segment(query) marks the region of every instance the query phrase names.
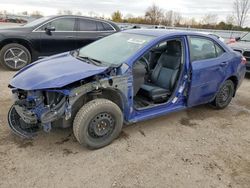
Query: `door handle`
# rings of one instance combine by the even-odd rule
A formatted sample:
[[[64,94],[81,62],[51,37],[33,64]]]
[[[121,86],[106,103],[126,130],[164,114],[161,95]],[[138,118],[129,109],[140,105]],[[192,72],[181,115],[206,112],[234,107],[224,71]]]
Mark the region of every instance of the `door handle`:
[[[66,36],[66,38],[70,39],[74,38],[74,36]]]

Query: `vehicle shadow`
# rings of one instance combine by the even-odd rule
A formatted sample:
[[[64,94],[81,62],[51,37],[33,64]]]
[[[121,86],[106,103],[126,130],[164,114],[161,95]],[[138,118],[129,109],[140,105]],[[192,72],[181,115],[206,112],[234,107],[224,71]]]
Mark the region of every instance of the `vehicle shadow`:
[[[250,73],[246,73],[245,78],[250,79]]]

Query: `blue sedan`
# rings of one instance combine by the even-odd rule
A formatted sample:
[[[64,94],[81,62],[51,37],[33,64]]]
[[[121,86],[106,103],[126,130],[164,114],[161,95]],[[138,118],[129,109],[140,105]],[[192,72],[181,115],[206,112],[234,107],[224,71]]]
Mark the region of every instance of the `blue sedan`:
[[[121,131],[123,124],[145,120],[194,106],[209,103],[219,110],[228,106],[242,82],[246,71],[246,59],[239,53],[235,52],[215,37],[191,32],[186,32],[159,30],[142,30],[128,30],[111,35],[82,48],[77,50],[52,56],[33,63],[22,69],[14,76],[9,85],[14,96],[15,101],[8,114],[9,125],[13,132],[25,138],[33,137],[41,129],[48,132],[54,127],[60,127],[64,128],[72,126],[74,134],[79,143],[93,149],[99,148],[108,145],[118,136]]]

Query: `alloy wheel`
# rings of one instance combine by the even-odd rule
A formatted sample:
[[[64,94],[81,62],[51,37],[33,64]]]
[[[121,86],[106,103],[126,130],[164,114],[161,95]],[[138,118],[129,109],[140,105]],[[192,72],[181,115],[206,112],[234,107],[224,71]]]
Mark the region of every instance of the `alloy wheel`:
[[[4,55],[4,61],[7,66],[14,69],[18,69],[21,68],[28,63],[29,58],[27,53],[22,49],[17,47],[13,48],[9,48],[8,51],[7,49]]]

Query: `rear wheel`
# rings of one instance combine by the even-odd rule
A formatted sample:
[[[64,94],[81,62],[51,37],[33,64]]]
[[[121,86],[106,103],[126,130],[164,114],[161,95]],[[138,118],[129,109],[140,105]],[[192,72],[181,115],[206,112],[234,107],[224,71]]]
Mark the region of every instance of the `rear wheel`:
[[[8,44],[3,47],[0,52],[0,63],[6,68],[12,70],[18,70],[31,63],[31,55],[28,49],[26,48],[22,45],[15,43],[10,43],[12,44]]]
[[[211,104],[218,109],[222,109],[228,106],[232,99],[235,91],[234,83],[230,80],[226,80],[221,87],[218,93],[217,94],[215,99]]]
[[[105,99],[96,99],[89,102],[82,107],[77,114],[74,120],[73,127],[73,131],[76,138],[81,145],[84,145],[92,149],[95,149],[103,147],[109,144],[116,138],[117,138],[121,131],[123,123],[123,115],[120,109],[116,104],[109,100]]]

